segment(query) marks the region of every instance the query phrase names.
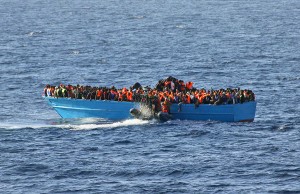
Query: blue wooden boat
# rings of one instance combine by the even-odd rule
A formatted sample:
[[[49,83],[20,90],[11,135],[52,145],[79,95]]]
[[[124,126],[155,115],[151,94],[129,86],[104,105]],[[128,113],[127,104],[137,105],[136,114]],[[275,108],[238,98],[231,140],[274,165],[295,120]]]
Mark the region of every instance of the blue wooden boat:
[[[63,118],[101,118],[111,120],[123,120],[133,118],[133,117],[130,113],[130,109],[134,108],[139,109],[141,103],[135,102],[123,102],[104,100],[92,100],[78,99],[64,98],[44,97],[48,104],[53,107],[56,112]],[[205,104],[201,104],[197,107],[193,104],[172,104],[170,108],[170,114],[172,115],[172,119],[195,120],[210,120],[230,122],[251,122],[254,120],[256,109],[256,101],[251,101],[241,104],[213,105]]]

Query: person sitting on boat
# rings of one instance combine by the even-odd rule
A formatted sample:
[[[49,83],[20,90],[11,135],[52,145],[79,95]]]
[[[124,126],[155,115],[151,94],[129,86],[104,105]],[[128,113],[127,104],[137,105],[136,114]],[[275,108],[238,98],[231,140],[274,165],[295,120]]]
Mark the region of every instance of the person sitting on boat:
[[[157,94],[155,94],[153,99],[154,111],[155,113],[159,113],[157,112],[161,111],[161,109],[162,109],[160,100]]]
[[[193,87],[193,82],[187,82],[185,85],[183,80],[179,80],[170,76],[170,77],[165,80],[160,80],[155,89],[153,89],[147,86],[142,88],[138,82],[128,90],[127,88],[117,89],[113,86],[110,88],[103,87],[99,88],[88,86],[79,86],[81,85],[74,86],[70,85],[66,86],[61,84],[57,87],[47,84],[43,91],[45,96],[62,97],[68,98],[85,99],[110,100],[122,101],[139,102],[143,101],[147,102],[151,101],[151,97],[156,95],[161,103],[167,100],[171,103],[181,103],[181,102],[190,104],[194,103],[205,104],[214,104],[218,105],[225,104],[231,104],[242,103],[251,101],[255,101],[255,94],[250,90],[241,90],[238,88],[234,89],[230,88],[225,89],[213,90],[197,89]],[[174,83],[175,87],[173,91],[173,84]]]
[[[47,84],[44,88],[44,91],[43,89],[44,96],[47,96],[47,90],[49,86]]]
[[[167,113],[169,112],[169,108],[167,100],[166,99],[163,103],[162,101],[162,107],[161,105],[162,112]]]
[[[111,89],[110,92],[110,96],[111,100],[117,101],[118,99],[117,94],[118,96],[117,90],[115,89]]]
[[[117,94],[118,98],[118,101],[123,101],[123,97],[121,89],[120,91],[119,89]]]
[[[136,89],[136,90],[143,87],[142,86],[140,83],[136,82],[132,87],[132,89]]]
[[[242,103],[242,105],[245,101],[244,91],[242,90],[239,91],[240,103]]]
[[[227,104],[233,104],[233,96],[231,90],[227,90],[226,93],[227,100]]]
[[[126,97],[127,101],[133,101],[133,93],[131,88],[130,90],[126,92]]]
[[[62,97],[62,89],[61,88],[56,86],[55,89],[54,96],[58,98],[58,97]]]
[[[174,103],[179,103],[179,93],[176,92],[174,95]]]
[[[213,104],[218,105],[226,104],[227,102],[227,98],[224,91],[223,93],[222,91],[222,93],[219,97],[217,101]]]
[[[46,96],[52,96],[52,91],[51,93],[52,90],[50,85],[48,85],[46,93]]]
[[[187,92],[185,96],[185,101],[184,102],[188,104],[192,103],[191,102],[191,97],[189,92]]]
[[[170,81],[170,88],[173,93],[175,90],[175,83],[172,81]]]
[[[179,80],[179,91],[184,92],[185,92],[186,88],[185,84],[183,80]]]
[[[102,98],[103,91],[99,88],[97,88],[96,93],[96,98],[94,99],[99,100]]]
[[[67,87],[66,85],[67,95],[69,98],[74,98],[75,96],[75,94],[73,92],[73,86],[72,85],[68,85]]]
[[[255,95],[251,90],[247,91],[249,92],[249,101],[255,101]]]
[[[190,81],[186,83],[186,89],[190,91],[193,89],[193,82]]]

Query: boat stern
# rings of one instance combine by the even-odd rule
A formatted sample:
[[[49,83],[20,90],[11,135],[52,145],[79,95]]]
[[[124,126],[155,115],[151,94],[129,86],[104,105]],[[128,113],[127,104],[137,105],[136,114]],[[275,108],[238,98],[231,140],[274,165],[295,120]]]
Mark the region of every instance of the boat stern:
[[[235,104],[234,109],[234,121],[237,122],[253,122],[255,117],[256,108],[257,102],[255,101],[251,101],[253,102],[249,102],[241,104]]]

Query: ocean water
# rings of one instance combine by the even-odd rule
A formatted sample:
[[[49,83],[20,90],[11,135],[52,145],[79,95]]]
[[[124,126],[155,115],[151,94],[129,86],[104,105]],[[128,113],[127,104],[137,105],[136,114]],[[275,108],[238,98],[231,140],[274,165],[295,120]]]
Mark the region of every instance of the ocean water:
[[[0,188],[0,193],[207,193],[300,193],[300,103],[300,0],[273,1],[269,0],[236,1],[206,0],[123,1],[67,0],[63,1],[15,0],[0,0]],[[61,83],[100,86],[128,87],[136,82],[153,87],[158,80],[170,76],[193,82],[197,88],[215,88],[239,87],[254,90],[258,102],[256,115],[254,123],[235,123],[183,121],[176,120],[163,123],[152,121],[130,120],[113,122],[96,119],[63,120],[41,98],[43,87],[47,84],[57,85]]]

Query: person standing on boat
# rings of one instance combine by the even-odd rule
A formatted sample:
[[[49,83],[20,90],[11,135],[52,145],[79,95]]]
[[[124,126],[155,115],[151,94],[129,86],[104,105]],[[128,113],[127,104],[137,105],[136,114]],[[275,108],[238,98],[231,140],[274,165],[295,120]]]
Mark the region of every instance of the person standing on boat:
[[[47,96],[52,96],[51,90],[51,86],[50,85],[47,87],[47,91],[45,92],[47,92]]]
[[[172,92],[175,92],[175,83],[172,81],[170,81],[170,88]]]

